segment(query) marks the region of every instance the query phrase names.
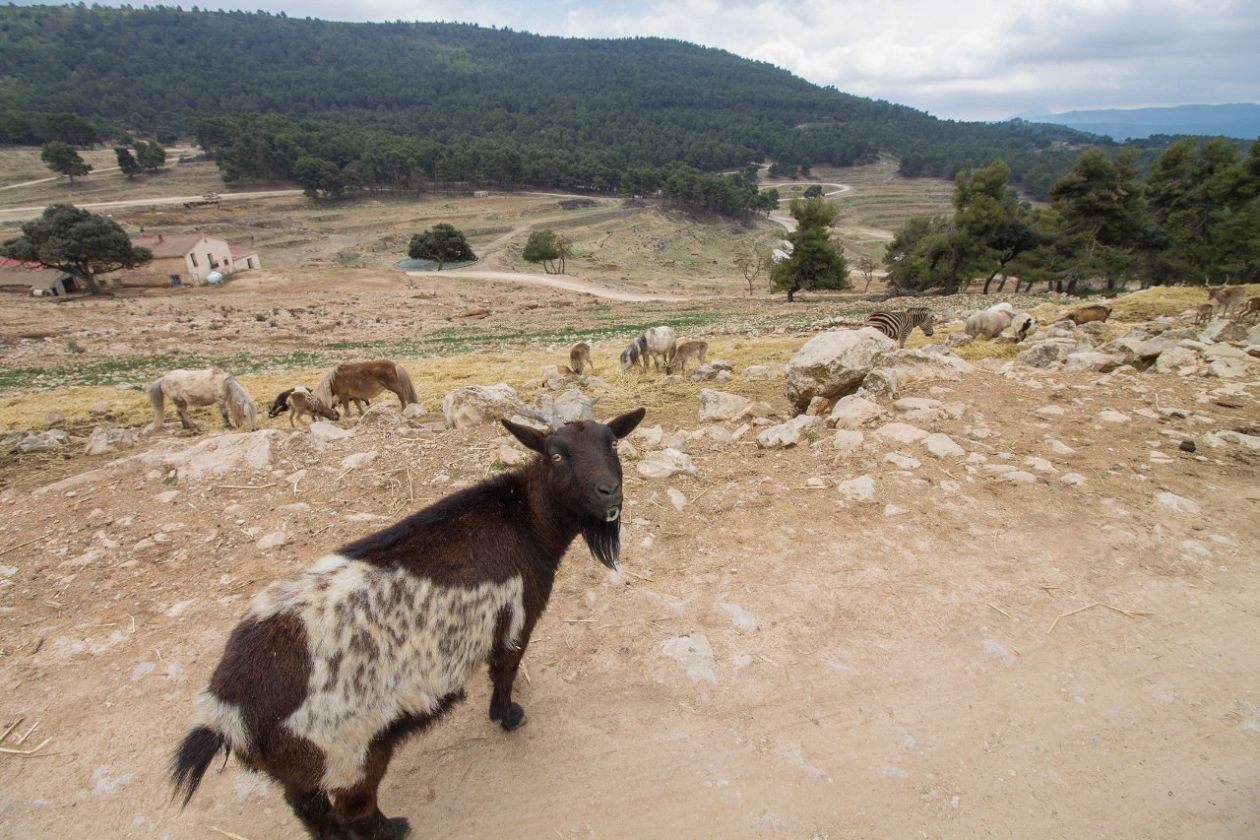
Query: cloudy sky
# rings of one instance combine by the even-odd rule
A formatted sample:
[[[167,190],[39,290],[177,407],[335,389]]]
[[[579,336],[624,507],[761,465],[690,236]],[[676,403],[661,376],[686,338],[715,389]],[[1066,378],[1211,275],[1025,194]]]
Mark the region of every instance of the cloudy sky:
[[[470,0],[461,4],[431,0],[246,0],[238,6],[227,0],[211,0],[202,7],[248,8],[338,20],[449,20],[499,26],[543,34],[582,37],[663,36],[719,48],[781,66],[808,80],[848,92],[910,105],[943,117],[961,119],[1001,119],[1037,108],[1057,112],[1071,109],[1260,101],[1260,3],[1255,0],[918,0],[651,0],[647,2],[608,2],[601,0]]]

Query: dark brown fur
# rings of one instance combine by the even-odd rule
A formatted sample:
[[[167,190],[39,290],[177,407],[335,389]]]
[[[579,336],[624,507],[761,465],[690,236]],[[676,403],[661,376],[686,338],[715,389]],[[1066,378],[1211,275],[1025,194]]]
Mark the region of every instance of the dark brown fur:
[[[500,614],[488,663],[493,688],[488,715],[507,732],[520,726],[525,712],[512,698],[512,687],[533,628],[547,605],[561,557],[580,533],[598,560],[615,567],[622,500],[622,470],[614,447],[642,421],[643,408],[603,424],[570,423],[550,435],[503,420],[504,426],[527,447],[541,454],[526,466],[455,493],[381,531],[348,544],[337,552],[345,557],[406,572],[438,585],[467,587],[519,577],[523,586],[524,623],[514,646],[510,637],[508,611]],[[177,795],[188,802],[218,749],[234,750],[246,764],[275,778],[284,788],[286,801],[312,837],[369,840],[404,837],[408,830],[406,819],[387,819],[378,808],[377,788],[400,741],[433,723],[463,697],[462,690],[443,697],[432,714],[401,716],[376,734],[368,749],[363,780],[351,789],[323,790],[324,754],[316,745],[291,733],[282,724],[307,698],[312,667],[304,623],[291,613],[279,613],[262,620],[246,619],[232,631],[223,657],[211,678],[210,691],[218,700],[239,706],[250,741],[247,754],[220,733],[204,726],[192,729],[175,755],[171,772]],[[342,663],[339,655],[326,662],[330,672]],[[351,594],[346,608],[357,609]]]
[[[1073,310],[1067,317],[1071,321],[1078,326],[1085,323],[1097,321],[1106,321],[1110,314],[1111,310],[1109,307],[1098,305],[1090,305]]]

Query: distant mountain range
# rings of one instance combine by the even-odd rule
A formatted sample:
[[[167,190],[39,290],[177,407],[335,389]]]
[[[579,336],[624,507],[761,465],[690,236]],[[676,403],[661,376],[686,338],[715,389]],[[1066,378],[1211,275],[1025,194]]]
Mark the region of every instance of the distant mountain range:
[[[1115,140],[1144,139],[1154,135],[1189,135],[1222,136],[1244,139],[1260,138],[1260,103],[1236,103],[1219,105],[1187,105],[1157,108],[1078,110],[1055,114],[1041,109],[1022,113],[1017,118],[1032,122],[1060,125],[1082,131],[1110,137]]]

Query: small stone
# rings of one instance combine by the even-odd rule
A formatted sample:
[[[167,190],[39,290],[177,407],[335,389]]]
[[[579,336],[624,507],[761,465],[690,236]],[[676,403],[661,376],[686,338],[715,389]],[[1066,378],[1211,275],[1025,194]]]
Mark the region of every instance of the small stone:
[[[1194,441],[1190,440],[1182,440],[1179,445],[1179,449],[1185,452],[1192,453],[1196,452],[1197,447]]]
[[[1078,473],[1069,472],[1064,474],[1060,477],[1060,481],[1065,484],[1071,486],[1080,486],[1085,484],[1086,480],[1084,476]]]
[[[874,432],[875,436],[885,441],[893,441],[901,443],[915,443],[927,437],[929,433],[922,429],[908,424],[894,422],[882,426]]]
[[[343,458],[340,464],[342,470],[352,470],[357,469],[370,463],[378,457],[377,451],[367,451],[352,454]]]
[[[900,469],[907,470],[917,469],[922,466],[921,461],[913,457],[905,455],[901,453],[890,453],[884,456],[885,461],[892,464]]]
[[[864,434],[860,431],[848,429],[836,429],[835,436],[833,442],[833,447],[844,454],[848,454],[856,451],[863,445],[864,439]]]
[[[1131,418],[1124,414],[1113,409],[1104,409],[1098,413],[1098,418],[1105,422],[1118,424],[1130,422]]]
[[[731,603],[723,602],[719,604],[731,617],[733,623],[740,631],[748,634],[755,633],[759,630],[759,623],[755,617],[738,605]]]
[[[671,503],[677,511],[682,512],[685,508],[687,504],[687,498],[682,492],[674,488],[668,488],[666,492],[669,498]]]
[[[964,449],[948,436],[942,433],[934,433],[929,435],[923,440],[923,444],[932,455],[938,458],[948,458],[961,457],[966,454]]]
[[[906,514],[909,511],[905,508],[890,503],[885,505],[883,513],[886,518],[894,517]]]
[[[788,447],[796,445],[805,431],[821,422],[818,416],[800,415],[784,423],[769,427],[761,432],[757,437],[757,444],[763,448],[771,448]]]
[[[1029,456],[1024,459],[1024,464],[1039,472],[1050,473],[1057,472],[1052,463],[1046,459],[1034,456]]]
[[[839,482],[836,489],[842,497],[850,501],[870,501],[874,499],[875,491],[875,485],[873,479],[868,475],[863,475],[858,477]]]
[[[267,534],[257,541],[256,547],[261,550],[268,550],[280,547],[284,545],[288,542],[288,535],[283,531],[276,531]]]
[[[806,479],[806,486],[810,488],[818,489],[827,487],[826,483],[822,478],[815,476]]]
[[[1174,512],[1197,515],[1202,513],[1202,507],[1196,502],[1190,499],[1166,491],[1155,494],[1155,500],[1165,507]]]
[[[1056,405],[1048,405],[1036,409],[1035,413],[1040,416],[1045,417],[1055,417],[1063,415],[1066,411],[1063,407]]]
[[[651,479],[664,479],[680,473],[691,475],[698,475],[698,470],[688,456],[675,448],[667,448],[659,452],[652,453],[638,462],[636,469],[640,476]]]
[[[1075,454],[1075,450],[1058,440],[1053,438],[1046,438],[1045,442],[1055,454],[1062,455],[1070,455]]]
[[[1013,470],[1002,474],[1001,478],[1006,481],[1011,483],[1026,484],[1034,484],[1038,481],[1033,474],[1019,470]]]
[[[496,460],[505,465],[510,466],[515,466],[527,460],[529,456],[525,453],[513,446],[507,445],[500,445],[497,451]]]
[[[639,458],[639,452],[632,442],[627,438],[623,438],[617,442],[617,451],[620,457],[624,459],[634,460]]]

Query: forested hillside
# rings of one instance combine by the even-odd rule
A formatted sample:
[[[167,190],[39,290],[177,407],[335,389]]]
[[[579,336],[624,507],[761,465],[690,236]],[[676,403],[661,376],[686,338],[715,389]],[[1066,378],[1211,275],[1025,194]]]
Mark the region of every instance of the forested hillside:
[[[789,163],[846,165],[870,159],[881,150],[901,157],[904,174],[948,177],[1001,156],[1011,164],[1014,181],[1043,197],[1089,137],[1070,130],[1015,121],[996,125],[942,121],[907,107],[856,97],[806,82],[780,69],[714,49],[660,39],[587,40],[546,37],[466,25],[426,23],[354,24],[236,12],[80,7],[0,7],[0,142],[27,141],[38,132],[31,114],[65,113],[91,119],[105,135],[126,130],[162,135],[190,134],[201,117],[219,119],[212,132],[223,138],[245,131],[236,116],[273,115],[267,124],[286,137],[318,131],[332,142],[317,157],[343,169],[363,154],[362,132],[449,147],[475,140],[521,157],[524,172],[563,170],[571,180],[588,161],[623,174],[636,166],[661,167],[677,162],[708,173],[770,158]]]

